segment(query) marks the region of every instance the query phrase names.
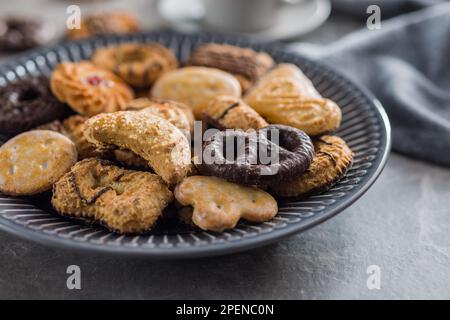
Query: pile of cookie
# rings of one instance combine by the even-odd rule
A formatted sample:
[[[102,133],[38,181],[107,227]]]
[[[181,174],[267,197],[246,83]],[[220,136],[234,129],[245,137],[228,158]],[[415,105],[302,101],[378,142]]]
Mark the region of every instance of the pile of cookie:
[[[352,161],[352,151],[340,137],[329,135],[341,125],[341,111],[337,104],[321,96],[310,81],[296,65],[284,63],[278,64],[266,53],[224,44],[204,44],[195,49],[183,67],[170,49],[159,43],[123,43],[95,50],[90,61],[64,62],[54,68],[49,81],[44,77],[29,77],[0,88],[0,131],[13,137],[0,147],[0,191],[13,196],[34,196],[52,192],[51,203],[56,212],[64,216],[87,219],[102,224],[112,231],[125,234],[138,234],[151,230],[164,215],[166,207],[175,204],[180,221],[202,229],[219,232],[234,227],[241,218],[253,222],[270,221],[278,212],[276,197],[298,197],[325,191],[344,176]],[[221,142],[230,137],[244,137],[244,141],[256,140],[267,145],[271,151],[279,153],[279,162],[271,164],[260,163],[257,156],[250,161],[225,158]],[[201,162],[192,154],[191,145],[196,120],[202,121],[202,129],[217,128],[216,133],[206,138],[202,147],[225,161]],[[280,133],[277,145],[271,139],[273,129]],[[254,155],[258,151],[248,144],[245,149]],[[274,174],[261,174],[264,170]]]

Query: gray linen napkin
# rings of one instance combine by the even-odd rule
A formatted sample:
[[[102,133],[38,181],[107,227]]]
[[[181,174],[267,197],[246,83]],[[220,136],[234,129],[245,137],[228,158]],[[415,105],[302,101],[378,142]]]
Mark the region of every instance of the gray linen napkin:
[[[403,154],[446,166],[450,166],[450,4],[449,2],[383,21],[381,30],[364,29],[353,33],[326,47],[300,46],[296,48],[313,58],[323,60],[335,67],[355,81],[368,87],[381,102],[385,108],[391,121],[393,134],[393,150]]]

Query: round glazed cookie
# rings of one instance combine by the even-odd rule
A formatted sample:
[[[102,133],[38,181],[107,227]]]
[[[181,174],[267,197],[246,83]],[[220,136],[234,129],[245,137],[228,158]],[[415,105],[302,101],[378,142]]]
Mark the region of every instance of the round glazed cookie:
[[[66,216],[85,218],[102,224],[112,231],[125,234],[146,232],[150,230],[162,214],[164,209],[173,199],[172,193],[159,176],[146,172],[122,169],[107,161],[94,158],[90,158],[79,162],[54,185],[53,190],[52,205],[59,214]]]
[[[304,75],[298,67],[292,64],[280,64],[261,78],[259,82],[248,92],[244,99],[246,102],[270,123],[274,123],[288,125],[305,131],[308,135],[315,136],[330,132],[335,130],[340,126],[341,118],[341,111],[338,105],[332,101],[321,96],[314,87],[310,80]]]
[[[278,208],[276,200],[269,194],[262,190],[252,187],[246,187],[214,177],[198,176],[192,176],[183,180],[175,189],[174,194],[177,201],[184,206],[192,206],[193,208],[191,219],[194,224],[204,230],[209,230],[219,232],[228,229],[234,228],[241,218],[254,222],[263,222],[271,220],[278,213]],[[184,222],[188,222],[190,213],[189,210],[182,210],[182,218]]]
[[[204,67],[187,67],[171,71],[166,73],[156,81],[151,91],[151,97],[172,100],[184,103],[191,107],[196,118],[201,118],[204,111],[211,99],[219,95],[226,95],[238,98],[241,96],[241,88],[237,79],[230,74],[217,69]]]
[[[268,124],[259,114],[239,98],[227,96],[219,96],[210,101],[210,102],[203,112],[203,119],[209,124],[220,129],[240,129],[244,130],[252,129],[256,130],[267,126]]]
[[[189,65],[210,67],[220,69],[233,74],[239,81],[244,92],[250,87],[265,73],[275,64],[271,56],[263,52],[257,52],[249,48],[241,48],[236,46],[225,44],[219,44],[211,43],[200,46],[192,53],[188,62]]]
[[[82,61],[77,63],[65,62],[60,64],[53,70],[50,83],[53,94],[61,101],[66,103],[75,111],[83,115],[90,116],[105,112],[112,112],[122,110],[128,101],[132,100],[134,96],[133,92],[121,79],[111,72],[98,67],[87,61]]]
[[[92,56],[92,61],[95,65],[114,72],[131,86],[140,88],[151,86],[157,78],[167,71],[177,68],[178,62],[174,54],[166,47],[158,43],[150,43],[146,44],[134,43],[126,43],[103,48],[97,49]]]
[[[52,37],[49,26],[38,20],[27,17],[15,17],[11,16],[0,19],[0,51],[19,51],[33,48],[34,47],[43,44]]]
[[[183,179],[187,174],[190,168],[191,160],[190,144],[188,140],[179,129],[166,120],[153,114],[143,112],[129,111],[121,111],[117,112],[100,114],[89,119],[86,123],[86,130],[84,134],[88,141],[100,147],[116,146],[123,149],[130,150],[148,161],[149,166],[170,185],[174,185]]]
[[[95,13],[87,16],[81,20],[80,28],[68,29],[67,34],[68,38],[73,39],[81,39],[98,35],[109,34],[126,34],[136,32],[140,30],[140,24],[136,16],[129,12],[121,11],[113,11],[111,12]]]
[[[351,150],[347,145],[344,140],[336,136],[324,135],[314,141],[315,155],[311,164],[307,171],[298,178],[292,179],[279,184],[272,185],[270,189],[274,193],[280,196],[289,197],[293,197],[308,194],[312,194],[327,191],[346,174],[347,170],[352,166],[353,154]]]
[[[0,147],[0,191],[10,195],[32,195],[41,193],[50,189],[55,182],[64,174],[69,171],[72,165],[76,162],[77,154],[75,146],[71,140],[63,135],[56,132],[45,130],[33,130],[21,134],[11,139]]]
[[[187,138],[194,129],[194,117],[192,112],[189,107],[181,103],[176,102],[172,101],[155,100],[151,100],[147,98],[141,98],[130,101],[125,108],[127,110],[135,110],[141,112],[147,112],[154,115],[159,116],[173,124],[176,127],[181,130]]]
[[[203,175],[210,175],[219,177],[229,181],[247,185],[265,186],[299,176],[309,168],[314,154],[314,149],[310,138],[302,130],[282,125],[270,125],[257,131],[227,130],[218,132],[205,141],[203,148],[203,161],[197,166]],[[232,150],[227,149],[232,146]]]
[[[58,101],[51,93],[48,80],[42,76],[37,77],[32,77],[23,79],[0,88],[0,132],[8,134],[14,134],[28,130],[57,119],[61,119],[70,114],[70,109],[66,106]]]

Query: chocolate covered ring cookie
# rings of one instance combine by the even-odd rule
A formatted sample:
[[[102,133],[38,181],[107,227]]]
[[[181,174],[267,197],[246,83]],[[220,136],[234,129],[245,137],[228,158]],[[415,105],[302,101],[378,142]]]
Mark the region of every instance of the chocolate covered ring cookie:
[[[65,117],[70,113],[70,109],[66,106],[58,101],[51,93],[48,80],[42,76],[37,77],[32,77],[23,79],[0,88],[0,132],[8,134],[16,134],[28,130],[57,119],[61,119]]]
[[[95,65],[114,72],[130,85],[138,88],[149,87],[164,73],[170,70],[177,68],[178,62],[174,54],[166,47],[158,43],[150,43],[146,44],[134,43],[126,43],[103,48],[97,49],[92,56],[92,61]]]
[[[82,39],[98,35],[111,34],[126,34],[135,32],[140,29],[140,24],[136,16],[131,13],[123,11],[111,11],[113,12],[94,13],[82,18],[81,23],[79,28],[69,29],[67,31],[67,36],[71,39]]]
[[[47,35],[46,25],[42,22],[38,20],[22,17],[7,17],[3,19],[0,19],[0,51],[19,51],[29,49],[44,43],[52,35]]]
[[[343,177],[351,166],[353,158],[352,152],[343,139],[336,136],[330,136],[322,136],[314,141],[315,155],[311,164],[307,171],[297,178],[282,182],[271,186],[271,191],[276,194],[281,196],[290,197],[317,193],[325,191],[330,188]]]
[[[149,173],[122,169],[107,161],[94,158],[90,158],[79,162],[53,186],[53,193],[52,204],[56,211],[62,215],[89,219],[101,223],[111,230],[120,233],[141,233],[150,230],[162,214],[163,210],[173,199],[173,195],[159,176]]]
[[[299,176],[308,169],[314,155],[314,148],[308,135],[301,130],[283,125],[270,125],[257,131],[228,130],[219,132],[210,137],[204,144],[203,161],[198,166],[202,174],[216,176],[234,182],[249,185],[256,185],[263,186]],[[234,151],[226,150],[233,146]]]
[[[269,54],[262,52],[257,52],[249,48],[241,48],[236,46],[224,44],[217,44],[212,43],[199,46],[191,55],[188,64],[196,66],[202,66],[215,68],[223,70],[232,74],[238,79],[244,92],[251,86],[265,73],[273,66],[274,62]]]
[[[218,96],[211,101],[203,112],[203,119],[209,124],[220,129],[240,129],[245,130],[252,129],[256,130],[267,126],[268,124],[259,114],[239,98],[227,96]]]

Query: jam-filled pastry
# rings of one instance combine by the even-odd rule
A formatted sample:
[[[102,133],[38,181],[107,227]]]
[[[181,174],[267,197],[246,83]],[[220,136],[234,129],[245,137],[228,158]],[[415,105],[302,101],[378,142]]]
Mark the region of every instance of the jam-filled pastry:
[[[90,116],[105,112],[112,112],[122,110],[125,106],[127,102],[133,99],[134,94],[130,87],[121,79],[113,73],[107,70],[98,67],[87,61],[82,61],[77,63],[67,62],[62,63],[57,66],[52,73],[50,82],[51,90],[58,100],[66,103],[75,111],[83,115]]]
[[[95,65],[114,72],[131,86],[139,88],[151,86],[157,78],[167,71],[177,68],[178,62],[174,54],[166,47],[158,43],[150,43],[146,44],[134,43],[125,43],[123,44],[115,45],[104,48],[97,49],[92,56],[92,61]]]
[[[82,39],[94,36],[108,34],[127,34],[137,32],[140,28],[140,24],[136,16],[130,12],[122,11],[110,11],[112,12],[94,13],[86,16],[81,19],[80,28],[67,29],[67,36],[71,39]]]
[[[257,52],[249,48],[241,48],[233,45],[209,43],[201,46],[194,51],[191,55],[188,62],[189,65],[210,67],[220,69],[233,74],[239,81],[244,92],[250,87],[275,64],[271,56],[264,52]]]
[[[341,111],[338,105],[334,102],[321,96],[315,88],[312,83],[302,72],[298,67],[292,64],[281,64],[267,73],[247,94],[244,99],[245,101],[270,123],[285,124],[302,130],[312,136],[316,136],[336,130],[340,126],[341,118]]]
[[[271,186],[271,191],[280,196],[291,197],[322,192],[328,190],[345,175],[347,171],[351,166],[353,158],[353,154],[351,150],[347,145],[344,140],[336,136],[325,135],[318,138],[314,141],[315,155],[311,164],[307,171],[297,178],[277,184]]]
[[[162,75],[155,83],[151,91],[151,95],[153,98],[173,100],[184,103],[191,107],[196,118],[201,119],[202,113],[213,98],[219,95],[226,95],[238,98],[241,96],[241,87],[238,80],[232,75],[219,69],[203,67],[198,67],[192,66],[170,71]]]

